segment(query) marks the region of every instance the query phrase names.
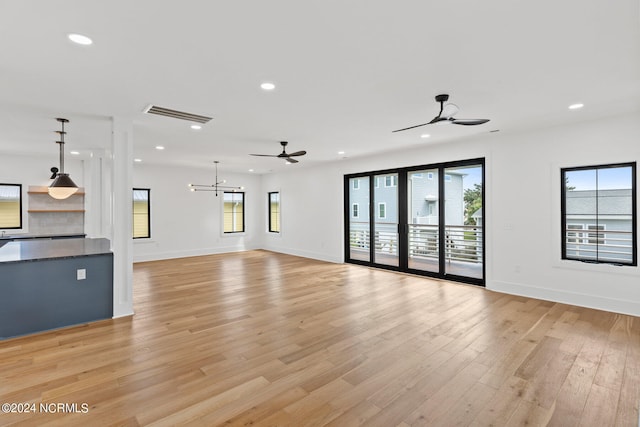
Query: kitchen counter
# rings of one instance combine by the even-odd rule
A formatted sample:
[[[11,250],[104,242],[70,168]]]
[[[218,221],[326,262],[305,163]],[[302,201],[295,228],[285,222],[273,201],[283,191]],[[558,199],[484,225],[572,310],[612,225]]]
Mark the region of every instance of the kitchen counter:
[[[0,263],[33,261],[49,259],[79,257],[111,253],[109,240],[102,238],[65,238],[52,240],[40,239],[29,240],[27,239],[10,241],[0,247]]]
[[[6,242],[0,249],[0,340],[33,333],[110,318],[113,316],[113,256],[108,239],[65,238],[50,240],[45,239],[4,241],[0,242],[0,246]]]
[[[32,234],[24,233],[22,234],[0,234],[0,241],[7,241],[20,240],[43,239],[56,239],[79,238],[84,238],[87,234],[75,233],[41,234]]]

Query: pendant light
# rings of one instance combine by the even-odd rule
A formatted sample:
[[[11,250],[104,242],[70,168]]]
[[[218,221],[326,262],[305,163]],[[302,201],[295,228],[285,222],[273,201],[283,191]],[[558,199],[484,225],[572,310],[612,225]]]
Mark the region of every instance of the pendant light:
[[[60,167],[59,172],[55,172],[55,179],[49,187],[48,192],[50,196],[56,199],[66,199],[78,191],[78,187],[72,180],[67,173],[64,172],[64,137],[66,133],[64,130],[64,125],[70,121],[63,118],[57,118],[56,120],[61,123],[61,131],[55,131],[60,135],[60,140],[55,142],[59,145]]]
[[[215,191],[216,198],[218,195],[218,191],[222,191],[229,190],[233,191],[238,190],[243,190],[244,187],[231,186],[221,185],[226,183],[226,180],[218,181],[218,165],[219,161],[214,161],[215,167],[215,184],[188,184],[192,192],[199,191]]]

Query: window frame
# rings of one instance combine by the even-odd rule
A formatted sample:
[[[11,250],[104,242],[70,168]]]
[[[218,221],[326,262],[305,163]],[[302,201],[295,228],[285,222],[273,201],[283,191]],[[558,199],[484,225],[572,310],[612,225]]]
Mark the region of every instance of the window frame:
[[[377,215],[378,219],[386,219],[387,217],[386,212],[386,202],[378,202],[377,207]],[[381,211],[381,207],[382,209],[383,207],[384,215],[380,215]]]
[[[19,225],[16,227],[4,227],[3,224],[0,224],[0,229],[5,230],[14,230],[23,229],[24,224],[23,219],[23,201],[22,184],[6,183],[0,183],[0,186],[18,187],[18,192],[19,196],[18,198],[19,220]]]
[[[359,203],[352,203],[351,210],[351,214],[352,218],[360,218],[359,213],[360,209],[359,208]],[[354,209],[355,207],[355,211]]]
[[[560,221],[561,260],[578,261],[590,264],[602,264],[637,267],[637,198],[636,175],[637,166],[636,162],[624,162],[622,163],[612,163],[586,166],[564,167],[560,168],[560,196],[561,200]],[[577,236],[569,236],[576,242],[567,242],[567,232],[568,227],[567,220],[567,172],[595,170],[593,171],[615,168],[623,168],[625,167],[631,168],[631,176],[630,180],[631,190],[631,261],[627,262],[616,260],[601,259],[568,254],[568,244],[581,244],[588,243],[597,246],[606,244],[606,224],[599,224],[598,219],[599,215],[606,216],[606,214],[595,213],[595,220],[584,223],[582,230],[572,230]],[[602,230],[589,229],[590,226],[603,226]],[[596,199],[599,190],[596,185]]]
[[[245,227],[246,221],[246,196],[244,191],[223,191],[222,206],[222,229],[223,235],[229,235],[245,233],[247,228]],[[242,230],[238,230],[228,231],[225,230],[225,214],[226,216],[225,207],[225,194],[241,195],[242,199]]]
[[[136,200],[132,200],[132,237],[134,239],[150,239],[151,237],[151,188],[132,188],[132,199],[133,199],[133,193],[136,191],[146,191],[147,195],[147,230],[148,232],[146,236],[140,236],[136,237],[134,228],[135,226],[135,214],[133,206]]]
[[[268,197],[267,201],[268,205],[268,233],[274,233],[279,234],[281,231],[281,208],[280,191],[272,191],[268,193]],[[272,229],[272,195],[278,195],[277,206],[277,230]]]
[[[354,179],[352,182],[353,190],[359,190],[360,188],[360,183],[359,179]]]

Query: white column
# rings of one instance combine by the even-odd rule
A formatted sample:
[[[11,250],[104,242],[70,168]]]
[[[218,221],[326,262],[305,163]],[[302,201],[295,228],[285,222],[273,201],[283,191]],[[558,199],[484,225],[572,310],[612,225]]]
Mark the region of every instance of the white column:
[[[105,186],[105,177],[102,164],[110,158],[105,154],[104,150],[94,149],[90,154],[89,159],[83,161],[84,175],[85,199],[85,232],[88,238],[108,237],[107,231],[104,227],[103,218],[108,215],[103,206],[104,195],[105,191],[110,191],[111,185]]]
[[[110,171],[112,187],[111,196],[111,205],[112,229],[110,234],[112,250],[114,254],[114,273],[113,302],[114,318],[133,315],[133,251],[132,228],[132,199],[133,165],[133,128],[131,119],[119,117],[112,117],[112,166]]]

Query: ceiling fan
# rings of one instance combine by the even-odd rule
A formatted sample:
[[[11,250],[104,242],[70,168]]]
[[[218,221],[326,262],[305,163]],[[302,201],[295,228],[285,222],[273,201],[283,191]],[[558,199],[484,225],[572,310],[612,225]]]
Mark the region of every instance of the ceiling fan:
[[[398,132],[407,130],[431,124],[439,123],[443,122],[466,126],[479,125],[488,122],[490,119],[457,119],[452,117],[460,110],[455,104],[444,104],[449,98],[449,94],[442,94],[435,97],[436,102],[440,103],[440,111],[438,115],[429,122],[405,128],[392,131],[393,132]]]
[[[283,148],[281,153],[277,155],[254,154],[249,154],[253,156],[272,157],[282,158],[286,160],[287,163],[298,163],[298,160],[291,158],[294,157],[306,155],[306,151],[303,150],[292,153],[286,153],[285,147],[287,146],[288,142],[286,141],[280,141],[280,143]]]

